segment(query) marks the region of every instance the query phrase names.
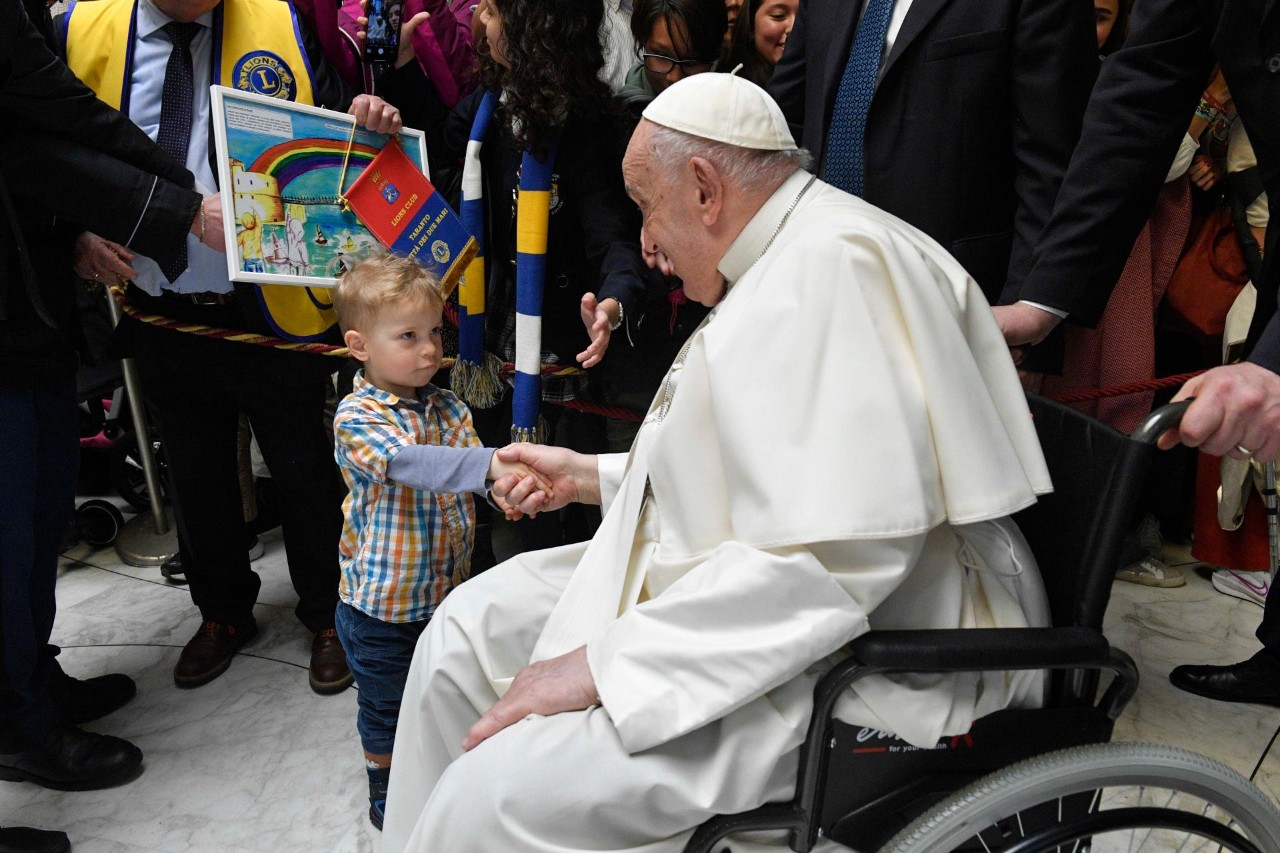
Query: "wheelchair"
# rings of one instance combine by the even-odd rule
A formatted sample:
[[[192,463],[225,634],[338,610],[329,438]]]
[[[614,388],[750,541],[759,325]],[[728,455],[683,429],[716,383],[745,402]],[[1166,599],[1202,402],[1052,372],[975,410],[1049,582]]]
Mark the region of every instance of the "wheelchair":
[[[892,853],[1005,853],[1228,850],[1234,853],[1280,853],[1280,808],[1236,772],[1203,756],[1163,745],[1109,743],[1114,722],[1137,690],[1138,672],[1131,657],[1108,644],[1101,631],[1113,577],[1158,436],[1180,419],[1189,402],[1175,403],[1152,413],[1130,437],[1061,404],[1030,395],[1029,403],[1056,491],[1014,516],[1038,561],[1051,604],[1052,628],[869,632],[853,640],[844,659],[819,682],[792,800],[709,820],[695,831],[684,853],[720,853],[730,833],[785,830],[791,850],[804,853],[824,839],[861,851]],[[1050,674],[1046,704],[1038,709],[1005,709],[977,720],[966,735],[944,739],[933,749],[917,749],[889,733],[854,727],[832,718],[837,700],[851,684],[872,674],[1046,669]],[[1112,676],[1099,697],[1103,672]]]

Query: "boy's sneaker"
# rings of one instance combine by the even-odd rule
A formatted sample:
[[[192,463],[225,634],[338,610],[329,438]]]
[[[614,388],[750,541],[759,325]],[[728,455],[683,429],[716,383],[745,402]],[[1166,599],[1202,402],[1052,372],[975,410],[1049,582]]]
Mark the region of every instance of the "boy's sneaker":
[[[381,831],[383,826],[389,779],[390,768],[380,768],[367,765],[366,769],[369,780],[369,819],[371,823],[377,830]]]
[[[1225,594],[1263,607],[1269,591],[1270,573],[1265,571],[1257,572],[1239,572],[1224,568],[1218,568],[1213,571],[1211,579],[1215,589]]]

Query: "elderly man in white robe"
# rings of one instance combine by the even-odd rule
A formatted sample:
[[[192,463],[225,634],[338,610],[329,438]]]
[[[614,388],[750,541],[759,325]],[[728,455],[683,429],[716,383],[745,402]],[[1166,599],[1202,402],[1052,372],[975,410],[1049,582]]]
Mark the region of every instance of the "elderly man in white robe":
[[[498,851],[679,851],[699,822],[790,796],[816,681],[853,637],[874,628],[1022,627],[1048,623],[1043,588],[1025,543],[1007,517],[1050,488],[1026,404],[1000,333],[979,288],[935,242],[907,224],[811,176],[776,104],[758,86],[728,74],[704,74],[677,83],[653,100],[631,141],[622,167],[628,191],[643,212],[642,242],[651,262],[682,277],[687,295],[714,309],[674,363],[628,455],[591,457],[552,447],[513,445],[499,453],[528,462],[551,484],[545,492],[530,478],[497,482],[494,490],[528,514],[576,501],[601,504],[604,522],[591,542],[521,555],[460,586],[439,608],[418,645],[405,691],[392,767],[383,851]],[[999,707],[1040,701],[1038,675],[978,673],[862,680],[842,703],[837,716],[928,747]]]

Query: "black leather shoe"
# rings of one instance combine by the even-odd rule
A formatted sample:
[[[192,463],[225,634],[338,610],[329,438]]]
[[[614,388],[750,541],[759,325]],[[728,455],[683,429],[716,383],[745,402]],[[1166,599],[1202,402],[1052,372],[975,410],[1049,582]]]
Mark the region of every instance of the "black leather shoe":
[[[71,846],[67,835],[63,832],[41,830],[24,827],[0,828],[0,853],[69,853]]]
[[[84,680],[77,679],[60,672],[55,675],[53,683],[53,698],[64,723],[75,726],[106,716],[128,703],[136,694],[136,683],[126,675],[115,673]]]
[[[162,564],[160,570],[162,577],[174,584],[186,584],[185,571],[180,554],[176,554]]]
[[[1176,667],[1169,675],[1171,683],[1182,690],[1221,701],[1262,704],[1280,707],[1280,666],[1265,658],[1266,652],[1261,652],[1252,658],[1233,665],[1223,666],[1201,665],[1187,665]]]
[[[110,787],[131,779],[141,766],[143,757],[139,749],[123,739],[89,732],[67,725],[59,725],[42,741],[19,752],[0,754],[0,779],[15,781],[29,781],[47,788],[62,790],[93,790]]]
[[[227,669],[236,651],[255,636],[257,629],[256,622],[251,619],[247,624],[236,626],[206,620],[183,649],[174,670],[174,681],[177,686],[183,688],[194,688],[212,681]]]

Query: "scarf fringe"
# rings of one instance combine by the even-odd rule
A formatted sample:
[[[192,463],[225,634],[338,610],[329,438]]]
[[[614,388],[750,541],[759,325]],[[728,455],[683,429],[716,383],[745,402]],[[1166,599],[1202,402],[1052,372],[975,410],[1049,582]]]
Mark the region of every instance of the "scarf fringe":
[[[478,408],[491,408],[497,405],[503,396],[504,388],[501,378],[502,361],[494,354],[485,352],[480,363],[469,362],[459,358],[454,364],[451,371],[451,386],[454,392],[470,406]]]
[[[539,416],[535,427],[531,429],[517,426],[513,424],[511,430],[511,438],[513,442],[518,443],[547,444],[548,425],[544,417]]]

